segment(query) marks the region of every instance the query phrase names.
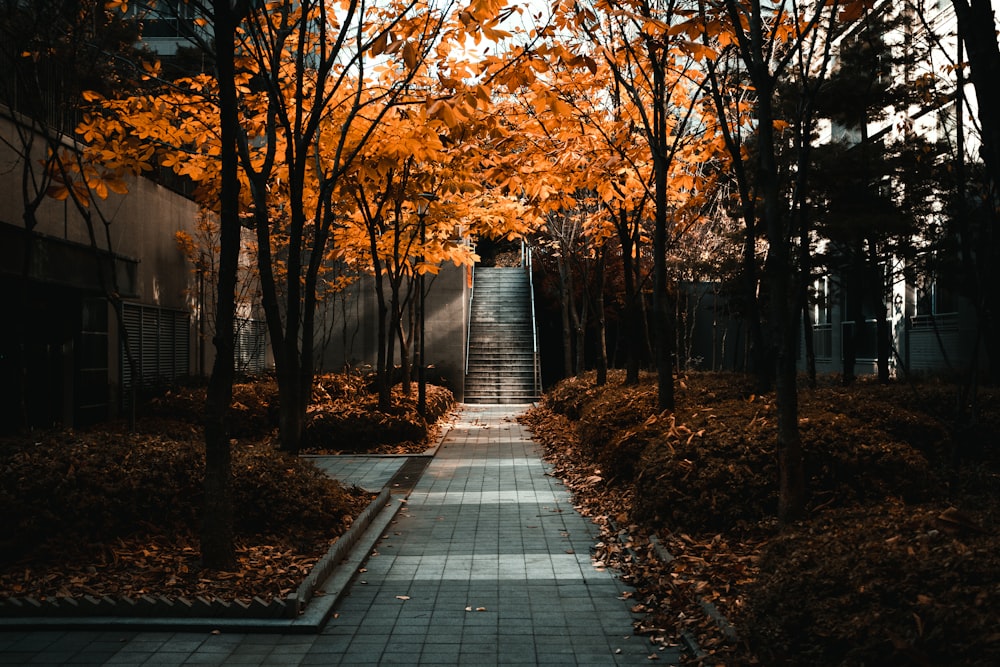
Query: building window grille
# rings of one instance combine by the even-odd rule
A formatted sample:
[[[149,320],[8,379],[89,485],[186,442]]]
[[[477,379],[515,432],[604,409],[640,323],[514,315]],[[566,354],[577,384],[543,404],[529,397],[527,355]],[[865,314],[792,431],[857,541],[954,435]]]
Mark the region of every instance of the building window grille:
[[[240,318],[236,321],[234,330],[235,340],[234,359],[236,371],[244,374],[255,375],[262,373],[265,369],[266,327],[264,321],[246,318]]]
[[[124,303],[122,307],[122,316],[125,332],[121,349],[121,382],[123,402],[127,407],[134,389],[138,391],[156,388],[189,374],[190,354],[190,313],[147,305]],[[129,350],[134,366],[129,360]]]

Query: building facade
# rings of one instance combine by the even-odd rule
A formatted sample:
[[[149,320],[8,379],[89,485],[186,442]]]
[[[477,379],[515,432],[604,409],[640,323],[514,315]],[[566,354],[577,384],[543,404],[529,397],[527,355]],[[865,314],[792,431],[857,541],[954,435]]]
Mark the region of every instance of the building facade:
[[[848,260],[831,267],[813,283],[808,315],[812,331],[805,330],[799,349],[805,351],[809,335],[817,372],[861,375],[877,373],[881,319],[890,341],[883,351],[891,374],[961,374],[987,363],[976,310],[961,282],[958,243],[961,216],[974,214],[955,207],[956,192],[942,187],[924,194],[922,205],[901,202],[903,187],[898,176],[882,174],[884,191],[898,208],[921,211],[916,233],[902,243],[910,252],[887,253],[879,262],[863,262],[867,278],[858,281]],[[964,73],[966,64],[953,6],[949,0],[910,0],[904,3],[879,2],[874,8],[891,26],[876,37],[885,49],[886,71],[873,81],[887,90],[895,85],[913,92],[881,109],[865,109],[862,123],[845,122],[843,118],[823,118],[818,125],[818,147],[838,142],[852,148],[922,142],[934,148],[938,168],[944,172],[960,173],[957,164],[972,165],[979,161],[976,94]],[[818,239],[820,253],[838,254],[837,240]],[[840,48],[857,35],[844,36]],[[802,368],[807,364],[806,354],[800,354]],[[994,11],[1000,10],[1000,2],[993,0]]]
[[[147,386],[203,371],[198,356],[205,342],[198,335],[203,316],[197,306],[199,297],[191,269],[176,240],[177,231],[192,231],[199,213],[196,203],[142,177],[130,180],[128,194],[113,194],[90,205],[101,212],[91,228],[71,201],[45,198],[35,213],[35,223],[29,232],[24,221],[25,205],[21,184],[24,162],[18,131],[28,129],[14,112],[0,111],[0,238],[0,297],[11,320],[0,331],[0,386],[5,395],[0,400],[0,430],[9,431],[22,427],[81,426],[120,414],[132,387]],[[35,149],[34,160],[42,160],[44,147]]]

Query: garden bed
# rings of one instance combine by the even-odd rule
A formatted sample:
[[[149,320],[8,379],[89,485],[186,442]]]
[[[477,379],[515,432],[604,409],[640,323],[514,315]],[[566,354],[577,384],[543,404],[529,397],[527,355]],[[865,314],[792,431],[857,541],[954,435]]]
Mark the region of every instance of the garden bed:
[[[649,377],[636,387],[625,387],[616,373],[606,387],[594,387],[593,375],[559,384],[525,420],[546,448],[548,458],[573,491],[578,505],[605,528],[597,559],[621,567],[638,590],[634,609],[646,613],[639,629],[669,643],[694,638],[703,658],[726,664],[932,664],[991,665],[1000,663],[1000,543],[998,536],[1000,469],[994,437],[1000,422],[996,393],[982,392],[977,422],[958,422],[953,412],[956,388],[942,383],[830,386],[800,392],[800,425],[810,485],[806,519],[784,527],[776,521],[777,489],[773,395],[755,396],[742,375],[690,374],[677,381],[677,411],[659,415],[654,408],[657,388]],[[958,468],[950,465],[958,444],[965,457]]]

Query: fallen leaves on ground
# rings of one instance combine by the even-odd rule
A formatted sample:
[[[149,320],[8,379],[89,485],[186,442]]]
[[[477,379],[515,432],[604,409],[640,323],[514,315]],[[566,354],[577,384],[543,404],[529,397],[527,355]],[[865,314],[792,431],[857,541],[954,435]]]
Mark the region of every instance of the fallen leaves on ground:
[[[997,534],[1000,476],[994,436],[1000,416],[995,392],[981,391],[977,419],[961,423],[950,411],[957,389],[944,383],[832,386],[800,392],[800,423],[810,487],[809,515],[796,525],[780,527],[774,517],[777,500],[773,395],[755,396],[741,375],[691,374],[677,380],[677,410],[659,415],[653,408],[657,387],[645,376],[638,387],[624,387],[619,373],[604,387],[595,387],[593,374],[560,383],[523,419],[546,449],[546,457],[573,493],[578,509],[602,527],[602,540],[593,553],[596,566],[615,566],[634,587],[633,610],[644,615],[636,630],[665,645],[693,639],[700,653],[689,657],[706,664],[826,665],[895,664],[993,665],[1000,661],[1000,538]],[[955,450],[966,458],[956,471],[948,464]]]
[[[134,598],[145,596],[192,599],[196,597],[250,603],[255,597],[267,601],[284,597],[297,589],[314,565],[334,541],[314,533],[312,543],[305,544],[300,536],[293,544],[284,536],[255,536],[238,540],[236,547],[238,567],[231,571],[206,570],[200,567],[197,538],[189,534],[132,536],[118,539],[112,543],[81,548],[66,544],[57,545],[60,555],[55,558],[34,558],[4,569],[0,576],[0,597],[32,597],[38,600],[81,597],[85,595]]]
[[[315,563],[350,526],[375,495],[331,480],[305,459],[281,453],[275,445],[276,386],[271,380],[236,385],[232,418],[233,488],[238,566],[232,572],[201,569],[197,531],[203,503],[204,444],[200,426],[205,389],[198,387],[175,387],[144,406],[134,432],[113,424],[83,431],[48,431],[0,441],[0,597],[152,596],[217,598],[226,601],[280,598],[297,589]],[[356,376],[324,375],[317,384],[319,399],[309,414],[314,418],[372,395]],[[400,419],[421,424],[422,439],[406,445],[424,452],[441,427],[436,422],[427,427],[416,414],[415,399],[395,398]],[[386,442],[376,427],[351,442],[354,453],[406,447],[399,442]],[[428,411],[437,421],[455,402],[447,390],[428,386]]]

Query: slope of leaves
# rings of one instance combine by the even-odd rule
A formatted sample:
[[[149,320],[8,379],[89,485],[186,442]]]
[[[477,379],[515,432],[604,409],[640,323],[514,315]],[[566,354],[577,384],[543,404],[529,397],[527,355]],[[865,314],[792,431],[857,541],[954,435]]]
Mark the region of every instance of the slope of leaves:
[[[309,408],[305,442],[306,450],[312,453],[418,453],[426,450],[432,431],[432,425],[454,407],[454,397],[448,389],[428,384],[426,388],[426,421],[417,413],[417,386],[413,384],[408,396],[398,384],[392,391],[392,409],[385,411],[378,409],[378,395],[362,387],[340,394],[332,394],[326,389],[327,384],[321,381],[314,390],[313,405]]]
[[[296,588],[310,568],[371,500],[370,493],[343,487],[300,459],[283,455],[266,442],[238,443],[233,448],[233,488],[240,568],[233,572],[209,572],[199,568],[196,529],[201,509],[204,456],[200,439],[178,440],[155,435],[96,430],[87,433],[51,432],[30,441],[6,442],[0,449],[0,521],[3,525],[0,570],[0,595],[64,596],[95,595],[199,595],[229,599],[271,598]]]
[[[607,387],[595,388],[592,375],[561,383],[525,418],[558,474],[573,489],[578,506],[604,528],[597,560],[620,567],[637,589],[635,610],[648,613],[640,628],[665,643],[693,634],[711,658],[730,664],[995,664],[1000,656],[1000,633],[995,632],[1000,587],[997,526],[1000,503],[994,494],[1000,475],[990,429],[1000,414],[994,393],[983,393],[977,420],[958,429],[949,407],[956,405],[954,386],[930,382],[915,386],[860,384],[850,388],[830,387],[800,392],[800,423],[809,477],[810,505],[807,520],[782,529],[773,518],[777,494],[772,396],[753,396],[741,376],[694,374],[678,380],[677,409],[672,415],[652,412],[655,385],[648,380],[628,390],[614,374]],[[953,473],[947,464],[958,436],[965,450],[982,455]],[[716,608],[735,626],[728,635],[714,618]],[[607,413],[606,432],[600,433],[600,414]],[[645,401],[650,410],[635,409]]]
[[[408,395],[398,384],[392,391],[393,408],[389,411],[379,411],[377,394],[371,388],[369,378],[359,374],[330,373],[316,377],[311,403],[306,416],[304,449],[312,453],[418,453],[426,450],[430,427],[455,406],[451,391],[429,383],[426,390],[427,412],[426,421],[417,414],[417,388],[414,382]],[[231,434],[237,438],[258,438],[270,434],[278,425],[278,387],[274,379],[266,378],[258,381],[236,384],[230,421]],[[143,412],[157,432],[202,423],[206,391],[200,386],[179,386],[152,400]]]
[[[332,481],[306,460],[278,452],[274,440],[276,384],[266,381],[236,385],[232,423],[233,492],[239,566],[232,573],[201,569],[197,530],[203,499],[204,444],[199,423],[205,390],[197,386],[175,387],[144,407],[134,433],[113,425],[86,431],[54,431],[0,441],[0,596],[66,597],[164,595],[248,601],[257,596],[267,601],[295,590],[314,565],[373,498],[373,494]],[[363,378],[332,374],[320,379],[310,424],[327,412],[360,414],[370,393]],[[428,427],[416,414],[414,400],[399,401],[398,420],[421,426],[412,430],[414,441],[403,444],[423,451],[428,445]],[[375,426],[367,430],[353,427],[358,451],[400,448],[399,441],[386,441]],[[450,391],[428,387],[428,413],[435,421],[454,404]]]

